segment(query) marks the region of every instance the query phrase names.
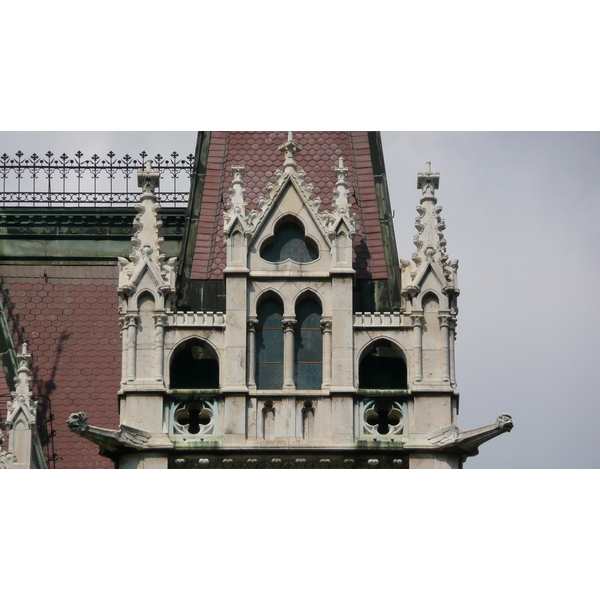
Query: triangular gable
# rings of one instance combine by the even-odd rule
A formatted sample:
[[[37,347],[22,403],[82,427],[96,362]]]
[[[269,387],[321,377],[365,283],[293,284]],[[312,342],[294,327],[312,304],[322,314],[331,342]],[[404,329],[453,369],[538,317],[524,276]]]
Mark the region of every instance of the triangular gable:
[[[292,174],[286,174],[276,192],[264,211],[256,225],[256,227],[249,239],[249,246],[253,244],[262,237],[264,231],[271,222],[273,214],[289,194],[289,188],[292,187],[303,205],[307,209],[306,212],[314,225],[315,230],[319,232],[321,238],[327,247],[331,248],[331,242],[323,224],[322,220],[318,218],[319,213],[315,210],[315,203],[311,204],[310,199],[303,188]],[[307,229],[304,233],[308,234]],[[316,205],[320,204],[320,200]]]

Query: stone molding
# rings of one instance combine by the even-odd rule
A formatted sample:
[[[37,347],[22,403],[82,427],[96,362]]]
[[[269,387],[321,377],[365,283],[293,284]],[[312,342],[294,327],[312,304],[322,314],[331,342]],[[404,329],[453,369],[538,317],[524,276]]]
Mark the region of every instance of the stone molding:
[[[239,454],[224,457],[212,455],[198,456],[191,455],[175,457],[171,459],[172,468],[199,469],[334,469],[391,469],[408,468],[408,459],[391,456],[377,457],[368,456],[352,458],[336,455],[323,456],[323,454],[315,454],[305,455],[289,454],[273,456],[255,456]]]

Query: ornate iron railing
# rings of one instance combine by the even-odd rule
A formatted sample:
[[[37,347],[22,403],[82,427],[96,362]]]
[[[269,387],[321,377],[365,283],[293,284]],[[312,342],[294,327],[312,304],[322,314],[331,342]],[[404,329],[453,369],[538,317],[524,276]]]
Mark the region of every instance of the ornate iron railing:
[[[0,158],[0,205],[13,207],[36,206],[58,207],[65,206],[125,206],[137,203],[140,191],[137,186],[137,172],[144,169],[148,156],[146,152],[139,153],[140,159],[135,159],[127,154],[119,160],[111,150],[105,160],[95,154],[89,159],[84,159],[83,153],[77,152],[72,159],[64,153],[56,159],[51,151],[41,157],[34,153],[28,159],[20,150],[13,158],[4,153]],[[157,196],[162,206],[169,207],[181,207],[187,204],[190,178],[193,170],[193,154],[181,159],[176,151],[166,159],[159,154],[153,158],[152,165],[160,174],[159,190]]]

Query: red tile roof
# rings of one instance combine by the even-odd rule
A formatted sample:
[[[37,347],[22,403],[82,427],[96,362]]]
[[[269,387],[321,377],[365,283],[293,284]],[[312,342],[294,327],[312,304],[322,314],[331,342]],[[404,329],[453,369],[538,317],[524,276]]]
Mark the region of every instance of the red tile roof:
[[[266,194],[266,185],[275,181],[274,172],[283,166],[283,155],[277,147],[287,140],[287,132],[211,132],[210,146],[198,229],[191,272],[191,279],[220,279],[227,262],[222,233],[224,203],[228,202],[232,178],[231,166],[245,165],[244,183],[249,210],[258,208],[257,199]],[[343,157],[348,170],[353,211],[356,215],[356,228],[354,264],[359,279],[386,279],[388,275],[383,252],[383,242],[372,167],[370,146],[367,132],[294,132],[294,140],[303,148],[297,155],[297,163],[306,173],[305,182],[314,184],[313,197],[321,197],[323,210],[331,207],[335,179],[334,170],[339,158]]]
[[[98,455],[98,446],[71,432],[66,425],[67,418],[73,412],[84,411],[94,426],[116,429],[119,425],[117,390],[120,384],[121,348],[116,295],[117,267],[95,266],[52,266],[2,265],[0,270],[4,306],[14,340],[27,342],[29,351],[32,355],[33,394],[49,397],[54,418],[51,425],[56,432],[54,439],[54,450],[57,455],[56,468],[112,468],[112,461]],[[44,269],[48,277],[47,282],[43,276]],[[3,406],[8,398],[1,398]]]

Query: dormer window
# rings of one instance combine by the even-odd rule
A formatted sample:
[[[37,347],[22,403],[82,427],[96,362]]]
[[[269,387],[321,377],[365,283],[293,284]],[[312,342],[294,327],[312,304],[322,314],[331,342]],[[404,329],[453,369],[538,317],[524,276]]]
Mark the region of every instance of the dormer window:
[[[306,237],[302,226],[297,220],[288,220],[278,225],[273,236],[262,246],[260,254],[263,259],[269,262],[275,263],[282,262],[288,259],[298,263],[306,263],[311,262],[317,259],[319,255],[318,249],[314,242]]]

